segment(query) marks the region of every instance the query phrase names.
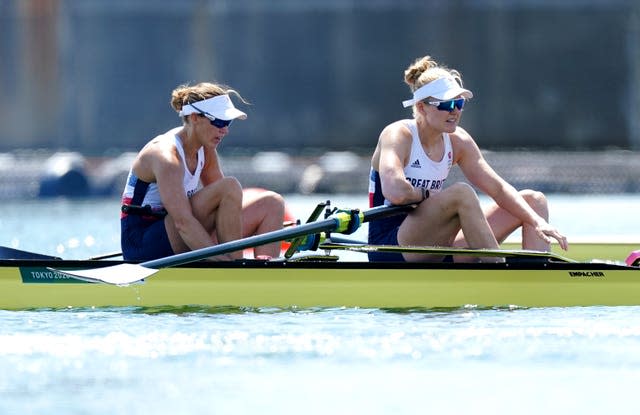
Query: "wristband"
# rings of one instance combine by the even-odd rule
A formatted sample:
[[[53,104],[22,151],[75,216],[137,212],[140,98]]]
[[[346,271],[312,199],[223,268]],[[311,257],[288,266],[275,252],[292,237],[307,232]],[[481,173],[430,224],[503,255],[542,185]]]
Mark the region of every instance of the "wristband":
[[[426,200],[430,195],[429,190],[425,188],[421,188],[422,196],[422,201]]]

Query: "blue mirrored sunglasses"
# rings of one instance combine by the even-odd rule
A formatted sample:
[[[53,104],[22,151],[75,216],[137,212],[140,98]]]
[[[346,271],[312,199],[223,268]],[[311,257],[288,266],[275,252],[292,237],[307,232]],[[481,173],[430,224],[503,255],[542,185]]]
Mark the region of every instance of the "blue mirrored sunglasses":
[[[205,117],[210,121],[211,125],[215,126],[217,128],[223,128],[229,126],[234,121],[232,120],[225,120],[219,119],[215,117],[207,112],[203,111],[192,104],[189,104],[198,111],[200,116]]]
[[[437,110],[451,112],[456,108],[462,110],[466,101],[465,97],[456,99],[445,101],[440,101],[428,102],[429,106],[430,105],[436,106]]]
[[[209,115],[210,114],[200,114],[200,115],[205,117],[210,121],[211,125],[212,125],[218,128],[223,128],[229,126],[234,121],[232,120],[226,120],[218,119]]]

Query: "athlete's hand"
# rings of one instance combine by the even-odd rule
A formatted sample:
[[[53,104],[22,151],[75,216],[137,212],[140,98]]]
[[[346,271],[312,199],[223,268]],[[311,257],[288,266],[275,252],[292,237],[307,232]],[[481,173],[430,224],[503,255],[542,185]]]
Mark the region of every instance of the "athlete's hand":
[[[536,227],[536,231],[540,238],[549,243],[551,243],[553,238],[558,242],[561,248],[566,251],[568,248],[568,242],[566,237],[559,232],[556,228],[545,222],[544,224],[541,224]]]

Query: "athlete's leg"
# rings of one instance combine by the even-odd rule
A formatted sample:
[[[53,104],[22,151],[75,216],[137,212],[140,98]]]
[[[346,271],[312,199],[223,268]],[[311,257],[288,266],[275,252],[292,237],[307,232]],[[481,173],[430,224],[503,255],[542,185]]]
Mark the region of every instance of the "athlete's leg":
[[[238,181],[232,177],[226,177],[204,187],[194,194],[190,199],[193,216],[200,222],[207,232],[211,234],[213,243],[222,243],[238,239],[242,236],[242,221],[240,213],[242,206],[242,189]],[[175,253],[190,251],[190,249],[181,238],[170,216],[166,216],[165,224],[172,247]],[[217,259],[233,259],[242,258],[242,252],[238,251],[228,255],[222,256]]]
[[[283,197],[276,192],[265,190],[245,191],[242,206],[242,221],[243,237],[255,235],[277,230],[282,228],[285,214],[285,205]],[[276,257],[280,256],[280,251],[281,241],[254,248],[254,257],[265,256]]]
[[[482,211],[479,200],[474,190],[468,185],[464,183],[457,183],[424,201],[412,212],[408,216],[400,227],[398,234],[398,242],[402,245],[419,245],[452,246],[457,233],[461,230],[468,236],[466,241],[469,247],[494,249],[499,246]],[[406,261],[438,261],[442,259],[418,254],[404,254]],[[497,258],[481,258],[487,262],[497,262]]]
[[[532,226],[528,224],[523,225],[522,221],[495,204],[491,204],[485,211],[485,214],[497,240],[501,243],[512,233],[522,226],[522,248],[531,250],[550,251],[550,244],[539,237]],[[548,222],[549,214],[547,199],[544,194],[540,192],[527,189],[519,192],[530,207],[540,216]]]

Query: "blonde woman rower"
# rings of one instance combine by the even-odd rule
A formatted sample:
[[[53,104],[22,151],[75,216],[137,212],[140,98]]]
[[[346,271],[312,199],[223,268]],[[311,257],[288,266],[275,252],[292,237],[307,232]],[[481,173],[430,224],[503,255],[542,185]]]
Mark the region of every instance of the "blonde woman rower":
[[[232,94],[245,102],[237,92],[225,86],[211,83],[200,83],[196,85],[180,85],[172,92],[171,103],[183,124],[154,138],[143,147],[133,162],[122,197],[121,230],[121,242],[124,258],[128,260],[149,260],[184,252],[283,228],[284,200],[279,194],[268,191],[252,193],[243,199],[242,187],[236,178],[224,176],[216,149],[228,133],[232,121],[246,118],[246,114],[235,107],[231,99]],[[280,252],[280,243],[273,243],[255,248],[254,256],[278,257]],[[242,258],[242,251],[212,258],[217,261]]]
[[[404,107],[413,107],[413,118],[396,121],[383,128],[372,156],[369,189],[370,205],[419,203],[416,209],[407,215],[387,218],[369,223],[369,244],[446,246],[496,249],[515,229],[522,228],[522,245],[524,249],[548,251],[552,240],[556,240],[564,250],[568,247],[566,238],[548,222],[547,200],[542,193],[531,190],[518,191],[498,175],[485,160],[472,136],[459,125],[463,108],[473,94],[463,87],[460,72],[438,64],[430,55],[418,59],[405,70],[405,82],[410,86],[413,97],[403,102]],[[451,167],[457,164],[470,183],[492,198],[495,203],[483,210],[474,189],[466,183],[445,184]],[[370,253],[369,258],[373,261],[440,261],[444,258],[426,255]],[[491,258],[481,258],[485,261],[497,261]]]

